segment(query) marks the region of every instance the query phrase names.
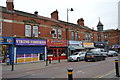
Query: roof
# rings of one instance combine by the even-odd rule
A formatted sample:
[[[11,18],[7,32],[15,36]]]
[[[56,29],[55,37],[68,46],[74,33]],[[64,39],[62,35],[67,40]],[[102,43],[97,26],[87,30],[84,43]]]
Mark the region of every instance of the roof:
[[[101,23],[100,19],[97,26],[97,27],[101,26],[105,26]]]
[[[6,7],[1,6],[0,7],[2,7],[2,12],[9,13],[10,14],[14,14],[12,13],[19,15],[27,17],[35,18],[44,20],[49,21],[51,21],[59,23],[63,23],[63,24],[72,26],[77,27],[83,29],[92,30],[90,28],[86,26],[84,27],[78,25],[73,23],[66,22],[61,20],[57,20],[52,18],[42,16],[30,13],[17,10],[11,11],[7,10]]]

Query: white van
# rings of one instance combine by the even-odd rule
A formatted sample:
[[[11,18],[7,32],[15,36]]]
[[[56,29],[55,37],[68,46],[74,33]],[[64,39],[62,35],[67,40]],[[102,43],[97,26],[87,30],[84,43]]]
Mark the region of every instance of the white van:
[[[97,48],[96,49],[92,49],[89,51],[98,52],[102,53],[102,54],[107,56],[108,54],[108,53],[105,49]]]

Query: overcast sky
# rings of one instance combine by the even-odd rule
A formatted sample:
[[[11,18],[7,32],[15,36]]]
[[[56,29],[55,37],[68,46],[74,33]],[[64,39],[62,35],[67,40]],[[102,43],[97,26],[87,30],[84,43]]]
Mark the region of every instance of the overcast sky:
[[[83,18],[84,20],[85,26],[87,26],[91,28],[94,27],[95,30],[99,20],[99,16],[100,18],[100,19],[104,26],[104,30],[109,29],[117,29],[118,27],[118,1],[120,0],[14,0],[14,8],[17,10],[23,11],[25,12],[34,13],[34,11],[38,11],[39,12],[38,14],[42,16],[48,17],[52,17],[51,16],[50,14],[57,9],[59,13],[59,20],[66,21],[67,21],[67,8],[72,8],[75,10],[73,11],[69,11],[69,21],[70,23],[74,23],[77,24],[77,20],[80,18]],[[0,0],[0,5],[5,7],[6,5],[6,0]]]

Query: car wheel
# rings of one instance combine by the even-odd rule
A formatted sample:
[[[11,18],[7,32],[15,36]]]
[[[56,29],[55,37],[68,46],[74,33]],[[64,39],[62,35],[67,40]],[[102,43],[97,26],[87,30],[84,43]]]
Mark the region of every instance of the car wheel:
[[[87,58],[85,61],[88,62]]]
[[[80,58],[77,58],[77,61],[80,61]]]
[[[98,60],[96,59],[92,60],[95,62]]]

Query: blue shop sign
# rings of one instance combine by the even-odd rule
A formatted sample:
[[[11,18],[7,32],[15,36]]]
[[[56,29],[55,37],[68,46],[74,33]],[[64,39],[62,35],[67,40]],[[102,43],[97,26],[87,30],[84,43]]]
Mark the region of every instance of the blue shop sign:
[[[15,45],[46,45],[46,40],[36,39],[28,39],[16,38],[15,41]]]
[[[111,47],[114,48],[119,48],[119,45],[117,44],[115,44]]]
[[[13,44],[13,38],[11,37],[0,37],[0,44]]]
[[[103,42],[95,42],[94,46],[95,44],[95,47],[105,47],[105,43]]]

